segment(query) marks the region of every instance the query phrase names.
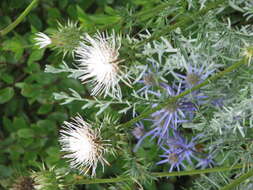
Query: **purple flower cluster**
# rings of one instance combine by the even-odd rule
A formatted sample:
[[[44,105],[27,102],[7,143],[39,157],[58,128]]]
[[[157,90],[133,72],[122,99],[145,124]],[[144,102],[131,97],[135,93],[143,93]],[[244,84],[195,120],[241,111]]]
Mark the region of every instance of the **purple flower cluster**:
[[[166,107],[151,114],[151,120],[153,124],[153,129],[152,129],[140,138],[136,138],[140,140],[139,141],[136,146],[135,149],[136,151],[140,145],[145,138],[151,135],[153,140],[156,136],[158,139],[158,144],[160,145],[164,143],[170,136],[171,130],[173,130],[177,129],[179,125],[192,119],[194,115],[194,112],[197,111],[196,105],[186,99],[181,99],[180,101],[174,102],[170,104]],[[176,96],[180,94],[183,90],[183,87],[180,82],[178,85],[174,84],[170,86],[164,83],[161,83],[161,86],[165,92],[165,96],[163,93],[157,92],[152,92],[152,94],[156,96],[159,100],[160,99]],[[151,106],[155,108],[158,104],[156,103]],[[140,125],[141,124],[137,124],[137,128],[134,129],[134,131],[138,130],[138,125]]]
[[[173,136],[168,139],[166,143],[162,146],[160,147],[164,150],[164,154],[159,156],[164,159],[156,163],[158,164],[169,163],[170,165],[170,170],[169,168],[170,173],[175,167],[178,170],[180,170],[180,166],[185,169],[185,165],[184,163],[186,162],[191,165],[193,165],[193,159],[197,162],[198,162],[196,166],[197,167],[205,168],[209,166],[214,165],[214,163],[212,155],[208,155],[200,152],[197,150],[196,145],[197,145],[195,141],[199,139],[202,135],[200,134],[193,138],[189,142],[184,138],[180,135],[178,131],[173,131]]]
[[[196,142],[202,135],[198,135],[190,141],[188,141],[180,135],[180,126],[184,123],[192,121],[199,106],[206,102],[207,96],[203,95],[200,91],[193,91],[190,95],[183,97],[161,109],[153,113],[148,120],[152,122],[152,127],[149,131],[145,132],[143,123],[137,123],[135,128],[132,133],[138,140],[138,141],[134,149],[135,152],[147,137],[151,136],[150,140],[157,139],[158,145],[165,152],[159,157],[164,158],[156,164],[170,163],[170,167],[169,171],[175,169],[179,170],[186,167],[185,164],[195,165],[197,167],[204,168],[214,164],[213,155],[199,152],[196,148]],[[137,91],[142,97],[145,93],[145,97],[151,95],[159,101],[161,102],[165,99],[177,96],[184,91],[197,85],[204,81],[210,75],[216,70],[209,70],[203,66],[199,67],[190,65],[185,67],[185,75],[176,73],[177,78],[179,78],[179,82],[174,82],[170,85],[157,80],[156,75],[159,71],[159,68],[152,64],[152,69],[146,71],[143,75],[143,77],[138,83],[145,85]],[[153,103],[152,107],[158,106],[158,103]]]

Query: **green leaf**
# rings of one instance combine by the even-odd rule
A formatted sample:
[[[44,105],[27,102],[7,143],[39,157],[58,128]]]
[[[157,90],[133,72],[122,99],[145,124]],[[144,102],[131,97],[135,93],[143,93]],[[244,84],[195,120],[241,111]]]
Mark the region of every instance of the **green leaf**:
[[[63,0],[59,1],[59,6],[62,10],[63,9],[67,6],[68,2],[68,0]]]
[[[40,120],[36,123],[37,125],[39,131],[40,129],[40,132],[44,134],[48,134],[49,131],[54,132],[55,130],[55,125],[56,125],[54,121],[48,120]]]
[[[13,76],[10,75],[6,73],[1,73],[1,74],[0,78],[5,82],[8,84],[12,84],[14,81],[14,80]]]
[[[5,130],[9,132],[13,132],[14,130],[13,125],[11,120],[6,117],[3,117],[3,126]]]
[[[41,91],[42,90],[40,85],[33,84],[35,85],[29,84],[25,84],[23,88],[22,89],[21,94],[26,97],[32,97],[30,98],[35,97],[36,97],[40,95]]]
[[[77,6],[76,5],[78,19],[81,21],[84,28],[91,28],[94,26],[94,22],[93,24],[92,21],[89,17],[83,10],[81,7]]]
[[[28,15],[28,19],[32,26],[33,26],[38,30],[42,30],[42,23],[39,17],[35,14],[31,13],[32,14]]]
[[[60,152],[58,147],[49,147],[46,152],[47,152],[48,156],[49,155],[59,154]]]
[[[15,37],[10,40],[5,41],[3,44],[3,50],[11,51],[14,52],[15,59],[19,60],[19,58],[20,60],[22,56],[24,51],[24,45],[20,39],[16,37]]]
[[[0,104],[2,104],[8,102],[14,95],[14,89],[11,87],[7,87],[1,90],[0,91]]]
[[[46,114],[50,112],[52,110],[53,106],[50,104],[46,104],[42,105],[39,109],[37,113],[40,114]]]
[[[44,49],[36,49],[35,51],[34,49],[29,57],[28,61],[28,65],[29,65],[35,62],[36,61],[40,60],[43,56],[44,54]]]
[[[28,128],[28,127],[27,123],[23,117],[15,117],[13,122],[13,126],[15,129]]]
[[[48,119],[49,119],[53,121],[56,121],[61,123],[66,120],[68,119],[68,115],[66,113],[62,112],[55,112],[51,113],[48,117]]]
[[[17,131],[17,133],[18,137],[23,138],[30,138],[34,137],[34,133],[32,129],[24,128],[26,129],[21,129]]]

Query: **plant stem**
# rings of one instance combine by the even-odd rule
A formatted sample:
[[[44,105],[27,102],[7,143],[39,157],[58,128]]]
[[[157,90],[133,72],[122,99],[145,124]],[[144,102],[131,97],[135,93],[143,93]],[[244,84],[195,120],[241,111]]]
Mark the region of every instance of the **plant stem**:
[[[16,20],[9,25],[7,27],[0,31],[0,36],[4,36],[5,35],[14,29],[19,23],[23,21],[23,20],[30,11],[32,10],[39,0],[33,0],[29,5]]]
[[[226,69],[210,77],[203,82],[183,92],[176,96],[172,97],[169,98],[162,103],[157,106],[153,108],[148,109],[148,111],[145,111],[140,115],[136,117],[125,123],[119,125],[119,127],[128,127],[133,125],[137,122],[145,118],[150,116],[150,114],[151,114],[159,110],[160,110],[170,104],[175,102],[179,99],[192,92],[201,88],[202,87],[207,85],[213,81],[214,81],[228,73],[234,70],[243,64],[248,62],[244,59],[241,60],[235,63]]]
[[[236,165],[232,167],[218,167],[206,169],[198,170],[183,171],[175,172],[155,172],[151,173],[152,176],[157,177],[167,177],[178,176],[182,176],[193,175],[210,173],[215,172],[221,172],[233,170],[242,168],[245,166],[241,164],[240,165]],[[89,184],[108,183],[114,183],[131,180],[131,178],[129,177],[114,177],[116,178],[98,179],[100,178],[90,179],[78,179],[73,182],[73,184]],[[251,175],[253,175],[252,173]]]
[[[221,190],[229,190],[234,188],[241,183],[252,176],[253,176],[253,170],[251,170],[245,174],[242,175],[238,178],[234,180],[229,184],[220,189]]]
[[[151,36],[151,37],[144,40],[135,45],[136,49],[137,48],[147,43],[156,39],[158,39],[162,36],[172,31],[177,28],[180,28],[193,21],[197,18],[205,14],[209,11],[213,9],[218,7],[219,6],[223,3],[224,3],[224,0],[218,0],[213,2],[212,2],[207,5],[206,8],[205,8],[198,12],[191,15],[186,15],[181,16],[178,22],[163,29],[152,35]]]
[[[175,1],[171,2],[168,2],[160,4],[153,8],[146,10],[142,11],[132,15],[130,18],[131,20],[135,20],[134,24],[132,25],[136,25],[138,23],[143,22],[148,19],[155,16],[165,9],[166,8],[170,6],[175,4]],[[123,17],[120,19],[121,20],[114,23],[107,25],[106,25],[100,29],[100,30],[104,31],[109,28],[113,28],[116,25],[125,25],[128,20]],[[91,32],[96,32],[97,30],[98,29],[93,29],[95,30]]]

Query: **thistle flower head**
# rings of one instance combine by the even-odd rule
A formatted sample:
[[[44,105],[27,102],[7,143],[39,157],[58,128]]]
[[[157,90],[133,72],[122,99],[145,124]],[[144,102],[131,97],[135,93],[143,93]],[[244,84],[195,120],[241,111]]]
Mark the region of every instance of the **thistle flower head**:
[[[49,37],[45,34],[40,32],[36,33],[35,41],[36,41],[35,45],[37,45],[41,48],[43,48],[51,44],[50,47],[53,49],[58,51],[58,53],[63,53],[63,57],[68,54],[70,54],[74,55],[74,51],[78,46],[80,42],[82,34],[83,33],[81,29],[76,22],[69,21],[64,25],[58,22],[58,26],[57,30],[55,30],[51,31]]]
[[[104,154],[107,150],[106,149],[106,145],[100,136],[100,130],[92,129],[90,125],[83,120],[81,116],[76,116],[72,122],[64,122],[63,130],[60,130],[60,137],[59,141],[62,147],[61,150],[67,153],[64,157],[70,159],[70,167],[78,169],[83,173],[87,173],[89,169],[92,169],[92,176],[95,176],[95,171],[97,167],[98,162],[100,162],[104,168],[104,164],[110,164],[103,158]]]
[[[51,36],[52,42],[52,46],[54,50],[55,48],[58,52],[63,53],[63,56],[70,54],[74,57],[74,51],[79,45],[80,41],[82,37],[81,37],[83,33],[80,27],[78,27],[78,24],[79,23],[68,20],[69,21],[65,24],[61,24],[59,21],[57,31],[53,32],[52,32]]]
[[[114,33],[110,36],[104,33],[98,33],[92,38],[90,35],[86,34],[84,40],[76,50],[77,57],[80,59],[76,60],[80,62],[78,68],[83,71],[83,75],[80,78],[81,81],[86,82],[92,82],[94,87],[92,90],[91,95],[98,96],[96,95],[104,94],[104,96],[110,95],[113,97],[121,98],[121,90],[119,85],[119,81],[122,80],[126,84],[128,84],[127,80],[127,75],[124,74],[118,64],[124,60],[119,60],[119,49],[121,45],[121,38]],[[126,77],[126,80],[123,79]]]
[[[50,44],[52,43],[51,37],[50,39],[46,34],[45,34],[41,32],[39,32],[35,34],[37,36],[34,38],[36,42],[35,44],[37,47],[38,45],[40,49],[43,48],[44,48]]]

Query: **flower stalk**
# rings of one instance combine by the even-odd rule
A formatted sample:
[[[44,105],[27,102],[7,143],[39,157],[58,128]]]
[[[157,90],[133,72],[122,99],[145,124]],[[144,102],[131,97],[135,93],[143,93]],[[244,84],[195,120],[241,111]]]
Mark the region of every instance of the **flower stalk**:
[[[175,172],[155,172],[151,173],[152,176],[160,178],[161,177],[166,177],[181,176],[194,175],[210,173],[217,172],[231,171],[232,170],[243,168],[246,165],[239,164],[241,165],[236,165],[232,167],[218,167],[206,169],[196,170],[185,171]],[[109,183],[114,183],[131,180],[131,178],[129,177],[120,177],[101,179],[97,178],[93,179],[82,179],[83,177],[79,176],[82,178],[79,178],[74,181],[73,180],[73,184],[90,184]],[[253,171],[252,174],[253,176]]]
[[[11,31],[20,23],[24,20],[24,19],[30,12],[35,6],[39,0],[33,0],[29,5],[16,20],[9,25],[7,27],[0,31],[0,36],[3,36],[7,34]]]

